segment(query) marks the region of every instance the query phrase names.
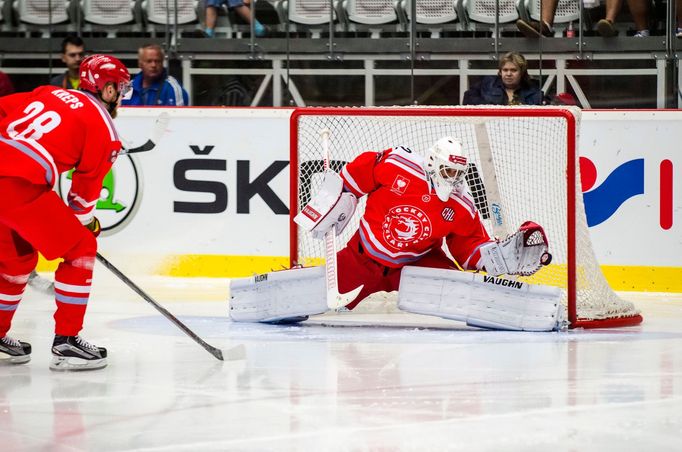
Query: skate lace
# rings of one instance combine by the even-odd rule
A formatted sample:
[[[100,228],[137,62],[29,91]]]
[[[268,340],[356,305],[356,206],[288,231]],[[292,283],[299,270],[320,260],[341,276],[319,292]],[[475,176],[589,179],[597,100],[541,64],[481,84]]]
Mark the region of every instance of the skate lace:
[[[85,348],[92,351],[98,351],[98,348],[92,344],[88,342],[81,337],[76,335],[75,339],[78,345],[80,345]]]
[[[9,336],[5,336],[5,337],[0,340],[9,346],[18,347],[20,346],[20,342],[17,340]]]

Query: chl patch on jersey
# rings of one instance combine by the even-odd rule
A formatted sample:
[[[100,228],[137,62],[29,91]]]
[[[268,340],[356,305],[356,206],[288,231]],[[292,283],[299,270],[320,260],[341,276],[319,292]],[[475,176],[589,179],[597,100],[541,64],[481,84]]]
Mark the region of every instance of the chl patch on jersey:
[[[453,221],[455,213],[453,208],[447,207],[443,209],[441,213],[442,217],[444,220],[449,222]]]
[[[410,182],[409,179],[406,178],[400,175],[397,175],[392,185],[391,190],[392,191],[400,195],[404,194]]]
[[[422,196],[422,201],[426,203],[431,201],[431,196],[427,194],[426,194]]]

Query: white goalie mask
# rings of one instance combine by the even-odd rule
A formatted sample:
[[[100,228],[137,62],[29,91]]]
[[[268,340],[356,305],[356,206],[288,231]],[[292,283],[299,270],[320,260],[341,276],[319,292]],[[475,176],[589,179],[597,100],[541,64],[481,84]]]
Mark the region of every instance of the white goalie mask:
[[[467,169],[467,158],[463,153],[463,149],[460,142],[451,137],[443,137],[436,142],[427,152],[427,156],[425,162],[425,169],[433,184],[438,198],[442,201],[447,201],[451,193],[455,190],[464,182]]]

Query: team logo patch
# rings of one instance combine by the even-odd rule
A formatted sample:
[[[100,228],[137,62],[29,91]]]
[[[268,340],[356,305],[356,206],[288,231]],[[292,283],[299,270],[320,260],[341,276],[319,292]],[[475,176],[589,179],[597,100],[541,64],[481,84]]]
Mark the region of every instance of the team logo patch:
[[[441,213],[442,217],[444,220],[449,222],[453,221],[455,213],[453,208],[447,207],[443,209]]]
[[[406,178],[400,175],[397,175],[392,185],[391,190],[392,191],[400,195],[402,195],[405,193],[406,189],[410,182],[409,179]]]
[[[404,205],[391,208],[385,217],[382,226],[382,233],[386,244],[396,250],[400,250],[410,245],[418,243],[431,237],[432,231],[432,225],[430,220],[426,213],[417,207]]]

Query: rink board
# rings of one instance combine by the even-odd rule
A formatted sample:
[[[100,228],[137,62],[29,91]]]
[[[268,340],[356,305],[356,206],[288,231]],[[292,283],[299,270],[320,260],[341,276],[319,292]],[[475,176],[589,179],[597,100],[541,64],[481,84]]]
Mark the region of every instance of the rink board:
[[[100,240],[101,252],[120,264],[127,271],[155,275],[180,276],[236,277],[288,267],[289,225],[289,118],[293,109],[211,108],[131,108],[123,110],[116,122],[122,137],[136,147],[145,142],[156,118],[163,111],[171,117],[166,133],[152,152],[119,157],[111,177],[106,180],[96,212],[106,230]],[[590,230],[596,255],[611,285],[617,290],[682,291],[682,157],[677,149],[682,140],[682,111],[588,111],[583,113],[579,150],[588,175],[583,182],[585,201],[592,219]],[[70,181],[63,175],[59,190],[67,192]],[[53,270],[55,263],[41,262],[39,270]]]

